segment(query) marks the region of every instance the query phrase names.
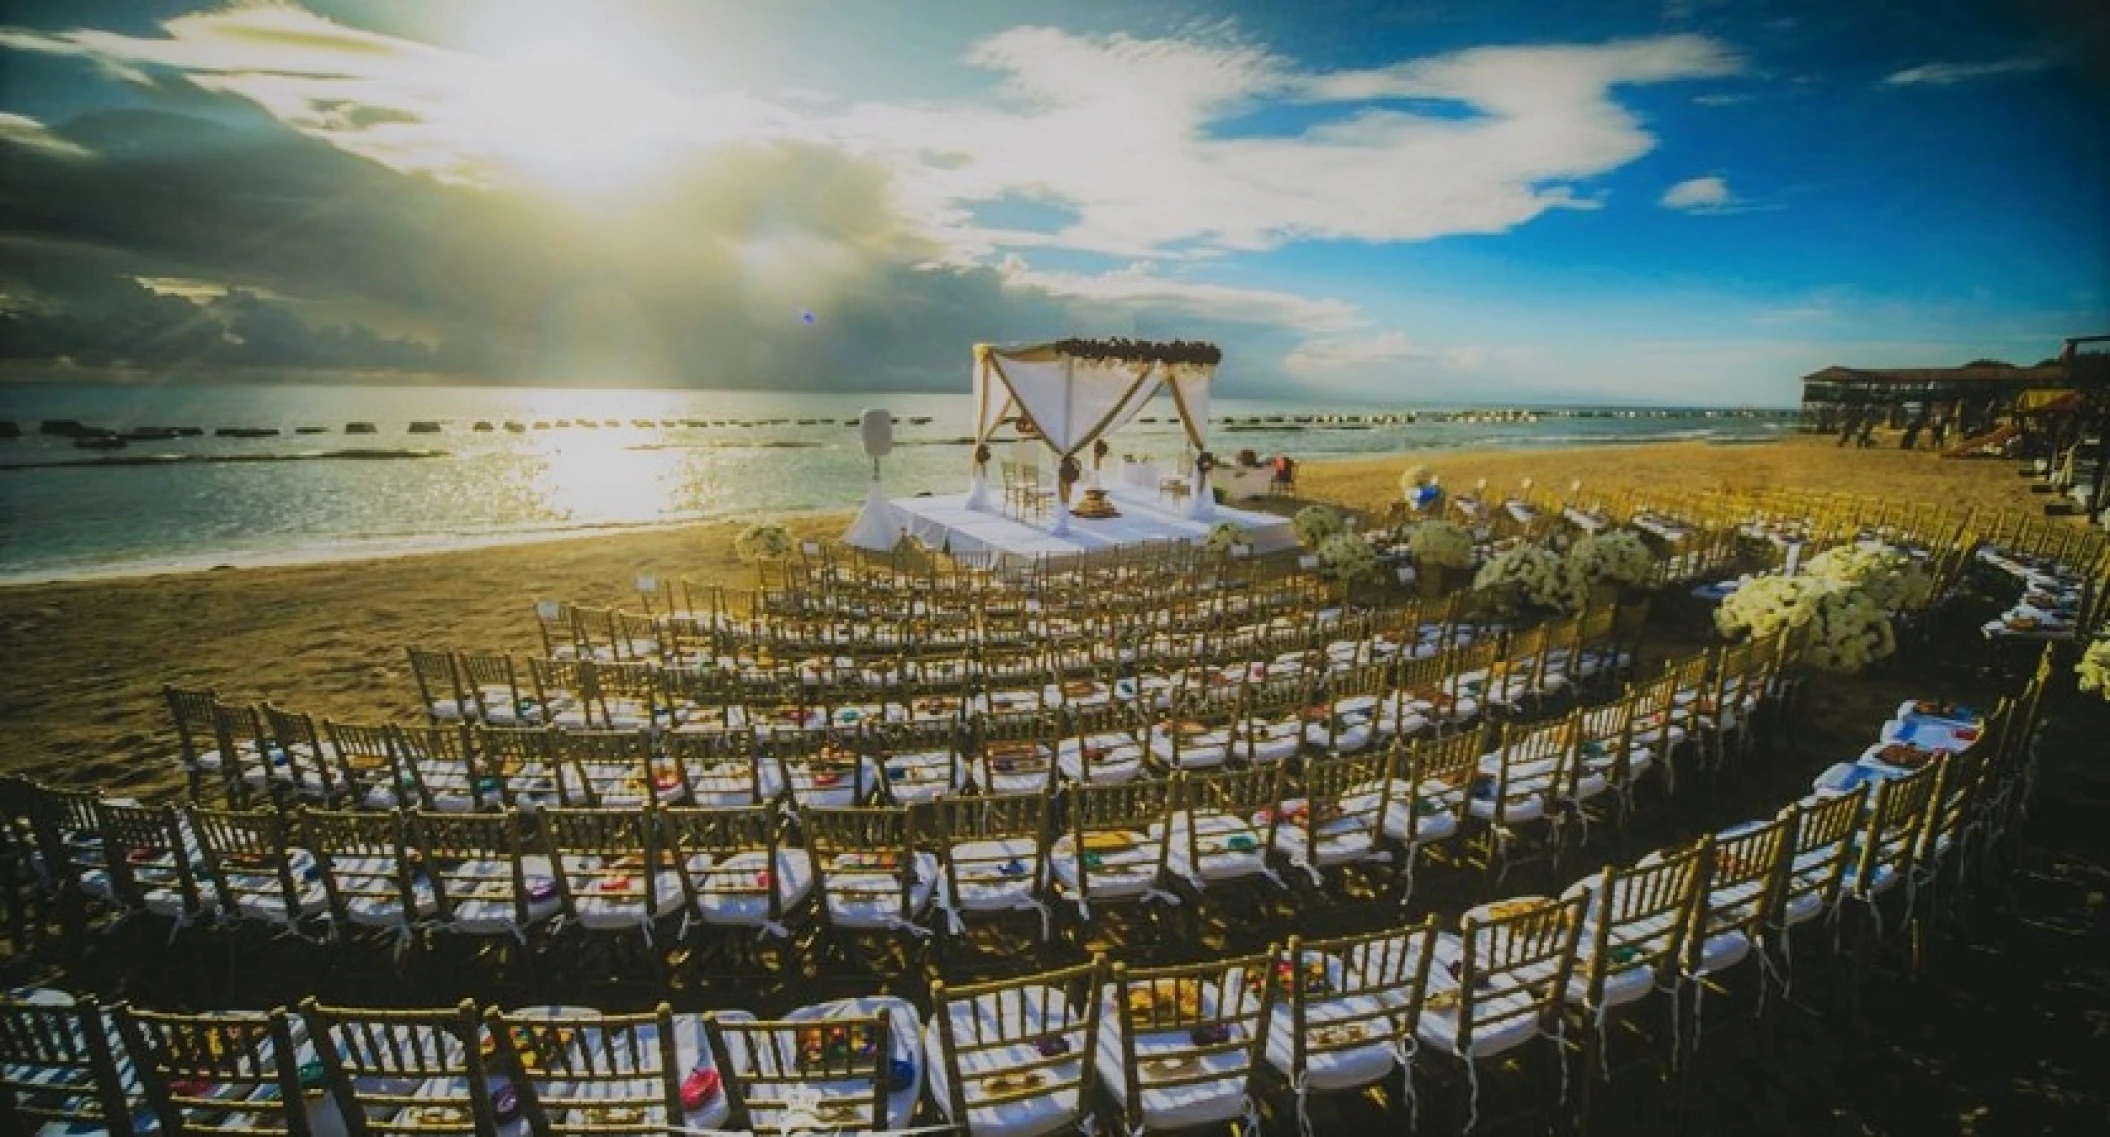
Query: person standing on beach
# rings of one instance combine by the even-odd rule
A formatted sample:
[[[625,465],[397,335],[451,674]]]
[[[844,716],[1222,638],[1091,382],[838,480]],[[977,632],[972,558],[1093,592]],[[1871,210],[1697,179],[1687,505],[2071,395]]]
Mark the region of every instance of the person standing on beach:
[[[1841,448],[1845,447],[1853,437],[1857,426],[1859,425],[1860,415],[1859,410],[1850,411],[1845,415],[1837,446]]]
[[[1900,446],[1902,450],[1910,451],[1915,449],[1920,435],[1929,420],[1925,412],[1914,418],[1907,428],[1901,440]]]

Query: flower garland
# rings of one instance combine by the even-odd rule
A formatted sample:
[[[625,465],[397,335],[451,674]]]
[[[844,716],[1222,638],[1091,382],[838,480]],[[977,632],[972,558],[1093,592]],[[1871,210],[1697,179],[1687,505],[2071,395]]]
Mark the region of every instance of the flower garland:
[[[1308,549],[1315,549],[1328,538],[1346,532],[1347,528],[1345,521],[1337,511],[1325,505],[1312,505],[1298,511],[1292,518],[1292,526],[1299,543]]]
[[[1218,554],[1226,554],[1236,547],[1250,544],[1250,534],[1246,528],[1230,521],[1219,521],[1210,528],[1204,540],[1204,546],[1208,551]]]
[[[1462,569],[1471,565],[1476,553],[1474,536],[1463,527],[1444,521],[1428,521],[1413,528],[1408,540],[1409,550],[1417,562],[1429,565]]]
[[[1183,341],[1155,342],[1116,337],[1103,339],[1068,338],[1057,341],[1053,346],[1057,352],[1073,358],[1096,361],[1143,362],[1213,366],[1221,362],[1222,350],[1212,343]]]
[[[1218,460],[1212,452],[1204,450],[1195,455],[1194,469],[1205,478],[1219,465]]]
[[[976,444],[973,454],[973,464],[977,467],[985,470],[993,456],[991,448],[985,443]]]
[[[1834,547],[1812,558],[1804,569],[1808,575],[1862,588],[1881,607],[1893,611],[1921,606],[1932,596],[1932,581],[1917,560],[1898,548],[1885,544],[1854,544]]]
[[[2097,691],[2106,701],[2110,701],[2110,630],[2093,640],[2082,655],[2075,668],[2080,691]]]
[[[1378,564],[1376,551],[1364,536],[1358,533],[1343,531],[1324,538],[1315,549],[1321,572],[1338,581],[1345,583],[1376,575]]]
[[[1608,584],[1629,587],[1640,587],[1654,583],[1658,562],[1656,555],[1644,544],[1639,535],[1629,530],[1616,530],[1582,537],[1569,550],[1568,561],[1588,584]]]
[[[789,555],[792,548],[792,541],[788,532],[780,525],[773,523],[758,523],[748,527],[734,538],[735,555],[746,562],[768,559],[781,559]]]
[[[1482,566],[1474,581],[1474,589],[1496,595],[1508,606],[1525,605],[1562,611],[1574,611],[1582,608],[1586,599],[1586,587],[1567,560],[1551,550],[1536,545],[1520,544],[1495,555]]]

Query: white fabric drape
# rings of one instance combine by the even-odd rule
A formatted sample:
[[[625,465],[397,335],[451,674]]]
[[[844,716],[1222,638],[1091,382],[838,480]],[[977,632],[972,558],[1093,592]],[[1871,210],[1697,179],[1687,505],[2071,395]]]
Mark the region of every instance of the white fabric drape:
[[[878,552],[888,551],[894,548],[905,529],[904,519],[884,495],[880,481],[876,477],[870,481],[866,500],[862,509],[850,528],[843,536],[843,541],[850,546]]]
[[[1040,439],[1059,459],[1084,454],[1095,441],[1129,422],[1162,387],[1171,393],[1190,444],[1199,450],[1206,444],[1210,387],[1214,366],[1160,363],[1146,360],[1084,359],[1063,354],[1052,345],[1004,347],[976,345],[974,383],[976,445],[985,445],[1013,412],[1030,420]],[[968,499],[970,509],[988,507],[986,473],[977,468]],[[1067,533],[1070,516],[1066,501],[1058,495],[1051,533]],[[1206,516],[1206,504],[1199,492],[1189,506],[1193,516]]]

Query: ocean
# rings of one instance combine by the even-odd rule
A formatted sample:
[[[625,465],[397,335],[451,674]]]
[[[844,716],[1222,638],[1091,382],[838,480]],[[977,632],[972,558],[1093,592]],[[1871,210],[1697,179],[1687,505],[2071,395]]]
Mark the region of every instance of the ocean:
[[[792,512],[855,509],[871,471],[851,422],[866,407],[884,407],[896,417],[896,448],[882,468],[889,495],[962,491],[969,471],[967,394],[872,394],[424,387],[0,384],[0,423],[14,422],[22,436],[0,438],[0,581],[14,582],[363,557]],[[1211,449],[1227,458],[1242,449],[1306,459],[1475,446],[1540,447],[1686,439],[1761,440],[1794,430],[1791,412],[1544,409],[1527,417],[1403,406],[1331,406],[1220,399],[1212,409]],[[1174,458],[1182,442],[1169,402],[1160,401],[1110,440],[1114,453]],[[120,448],[81,448],[74,438],[40,433],[41,424],[64,419],[123,433],[157,427],[198,428],[200,434],[129,441]],[[436,424],[435,432],[411,432],[413,422]]]

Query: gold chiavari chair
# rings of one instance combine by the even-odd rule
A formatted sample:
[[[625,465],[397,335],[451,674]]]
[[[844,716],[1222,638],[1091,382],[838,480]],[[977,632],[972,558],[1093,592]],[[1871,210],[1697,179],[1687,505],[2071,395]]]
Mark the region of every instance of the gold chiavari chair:
[[[409,848],[405,815],[395,811],[338,811],[310,810],[302,815],[307,841],[316,861],[334,925],[343,937],[358,929],[378,929],[392,936],[399,951],[408,948],[436,910],[431,881],[422,865],[422,856]]]
[[[849,947],[876,940],[891,941],[891,946],[919,949],[932,932],[923,922],[933,907],[941,872],[937,856],[916,846],[908,807],[802,809],[798,821],[814,863],[821,921],[839,946]]]
[[[1797,928],[1821,918],[1830,919],[1837,911],[1847,868],[1854,856],[1854,839],[1869,797],[1869,788],[1865,783],[1844,794],[1828,797],[1815,797],[1784,807],[1782,816],[1793,819],[1793,837],[1776,931],[1784,968],[1784,989],[1793,981],[1793,936]]]
[[[221,1011],[195,1015],[145,1011],[126,1006],[118,1008],[115,1021],[127,1055],[164,1134],[231,1133],[306,1137],[314,1131],[309,1118],[309,1094],[324,1092],[320,1065],[308,1066],[282,1009],[265,1012]]]
[[[1142,971],[1117,963],[1101,995],[1101,1041],[1096,1058],[1100,1083],[1111,1094],[1124,1132],[1145,1133],[1240,1121],[1242,1132],[1258,1132],[1255,1090],[1275,990],[1272,983],[1273,953]]]
[[[916,1047],[916,1038],[897,1039],[892,1015],[883,1012],[857,1018],[762,1020],[717,1011],[704,1016],[706,1036],[717,1062],[730,1111],[726,1125],[743,1132],[819,1132],[847,1128],[860,1131],[886,1131],[897,1126],[891,1093],[898,1074],[896,1050]],[[909,1083],[898,1092],[912,1092],[917,1065],[912,1058],[905,1063]]]
[[[1425,850],[1444,861],[1455,862],[1458,858],[1454,849],[1463,830],[1470,792],[1477,780],[1484,748],[1477,733],[1463,733],[1414,743],[1401,748],[1394,759],[1392,788],[1387,801],[1383,832],[1400,858],[1401,904],[1404,908],[1411,900],[1416,868]]]
[[[1586,901],[1573,974],[1564,997],[1582,1027],[1586,1077],[1585,1113],[1593,1074],[1611,1075],[1609,1023],[1615,1014],[1627,1014],[1655,992],[1678,993],[1682,980],[1680,967],[1701,892],[1704,847],[1698,844],[1655,855],[1628,869],[1608,867],[1570,887],[1565,895]],[[1680,1048],[1681,1010],[1673,997],[1668,1024],[1674,1032],[1667,1059],[1676,1062]]]
[[[1275,1004],[1269,1018],[1266,1060],[1292,1090],[1300,1130],[1309,1127],[1307,1095],[1340,1092],[1372,1086],[1397,1074],[1402,1079],[1402,1104],[1408,1108],[1407,1128],[1414,1128],[1413,1058],[1418,1046],[1416,1031],[1426,995],[1436,929],[1433,916],[1405,927],[1309,942],[1293,936],[1274,966]]]
[[[314,924],[327,925],[330,919],[329,897],[313,852],[292,843],[287,817],[275,808],[229,811],[192,806],[183,818],[196,837],[205,872],[217,897],[217,908],[227,916],[304,937],[315,936]]]
[[[725,946],[738,956],[749,941],[790,941],[796,925],[808,915],[814,893],[815,868],[808,850],[786,843],[782,816],[773,805],[756,805],[739,808],[670,808],[657,811],[666,849],[671,853],[685,893],[688,913],[704,926],[750,930],[757,934],[730,939]],[[690,922],[686,914],[683,929],[685,939]]]
[[[939,981],[931,986],[932,1014],[923,1036],[932,1098],[945,1119],[971,1137],[1007,1137],[1014,1134],[1046,1134],[1073,1127],[1094,1128],[1093,1092],[1102,1003],[1098,995],[1108,976],[1104,955],[1082,965],[982,984],[955,987]]]
[[[1475,1129],[1479,1118],[1478,1067],[1481,1062],[1499,1058],[1541,1038],[1549,1039],[1565,1085],[1565,1028],[1563,1004],[1574,965],[1585,902],[1580,896],[1561,900],[1523,899],[1499,901],[1465,912],[1458,933],[1438,932],[1433,949],[1428,991],[1416,1032],[1425,1046],[1460,1061],[1467,1073],[1468,1097],[1464,1130]]]
[[[402,770],[392,724],[364,724],[342,723],[326,718],[322,725],[343,791],[342,802],[359,808],[383,810],[397,808],[409,795],[405,792],[410,776]]]
[[[356,1137],[426,1137],[443,1134],[489,1134],[517,1120],[518,1096],[495,1090],[484,1027],[474,1003],[466,999],[453,1008],[430,1010],[382,1010],[324,1006],[312,998],[302,1002],[299,1013],[326,1073],[332,1095]]]
[[[1068,784],[1063,793],[1062,815],[1067,819],[1066,831],[1051,845],[1050,862],[1055,894],[1073,904],[1079,920],[1091,922],[1111,907],[1154,902],[1156,907],[1177,906],[1178,896],[1166,890],[1167,833],[1175,783],[1169,779],[1147,779],[1115,784]]]
[[[184,769],[190,799],[199,800],[208,789],[229,797],[235,796],[227,782],[229,764],[220,752],[214,709],[220,703],[217,691],[211,688],[183,688],[164,684],[162,694],[175,729],[180,761]]]
[[[0,994],[0,1118],[20,1133],[103,1133],[121,1137],[154,1131],[155,1116],[139,1116],[130,1099],[136,1085],[130,1071],[120,1066],[108,1032],[104,1010],[92,996],[78,996],[62,1004],[47,1005]]]

